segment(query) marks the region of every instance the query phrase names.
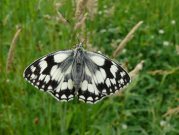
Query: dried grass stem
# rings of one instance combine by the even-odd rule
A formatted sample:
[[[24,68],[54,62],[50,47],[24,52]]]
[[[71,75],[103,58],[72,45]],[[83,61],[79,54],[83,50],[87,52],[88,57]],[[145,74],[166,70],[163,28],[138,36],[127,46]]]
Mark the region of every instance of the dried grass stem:
[[[122,50],[125,46],[127,43],[128,42],[133,38],[134,34],[134,33],[140,26],[143,22],[144,21],[141,21],[137,23],[130,31],[127,35],[121,42],[118,46],[116,50],[114,51],[113,56],[114,58],[117,57]]]
[[[80,21],[75,24],[74,29],[76,30],[81,28],[81,27],[85,25],[85,23],[87,16],[87,12]]]
[[[6,64],[6,72],[8,73],[10,71],[12,64],[14,56],[14,53],[16,45],[17,40],[20,33],[22,29],[23,28],[19,27],[16,32],[14,36],[10,45],[10,50],[9,48],[8,56]]]
[[[76,20],[80,20],[82,18],[86,5],[86,4],[88,0],[76,0],[76,9],[75,16]]]
[[[138,75],[139,71],[141,71],[143,68],[144,60],[141,61],[141,62],[136,65],[136,66],[129,74],[132,80]]]

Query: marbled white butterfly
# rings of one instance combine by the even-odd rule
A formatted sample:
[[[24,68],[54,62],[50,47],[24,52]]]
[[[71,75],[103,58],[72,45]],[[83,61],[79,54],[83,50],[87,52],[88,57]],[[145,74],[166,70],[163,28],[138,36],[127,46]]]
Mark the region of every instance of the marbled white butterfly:
[[[89,103],[95,103],[105,97],[118,91],[126,85],[131,81],[129,76],[127,72],[118,64],[112,60],[101,54],[87,51],[82,47],[82,42],[73,50],[60,51],[52,53],[37,60],[25,69],[24,74],[24,78],[33,85],[37,88],[41,90],[49,93],[53,96],[58,100],[68,101],[73,99],[76,96],[80,100]]]

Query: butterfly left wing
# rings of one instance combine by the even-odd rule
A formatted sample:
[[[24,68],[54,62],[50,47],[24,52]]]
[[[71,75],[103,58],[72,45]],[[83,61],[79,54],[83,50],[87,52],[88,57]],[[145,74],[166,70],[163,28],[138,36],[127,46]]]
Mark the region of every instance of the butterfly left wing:
[[[58,100],[63,100],[68,101],[72,99],[73,99],[74,95],[75,88],[74,88],[72,79],[71,78],[71,71],[72,65],[71,65],[73,57],[73,51],[71,50],[67,50],[69,51],[60,51],[50,54],[39,59],[34,62],[28,67],[25,70],[23,75],[25,79],[37,88],[43,91],[48,92]]]
[[[85,57],[84,77],[84,79],[81,84],[81,88],[78,93],[79,93],[78,98],[83,101],[85,102],[94,103],[109,95],[114,93],[118,91],[128,84],[131,81],[129,76],[127,72],[118,64],[105,56],[98,53],[88,52],[86,52]]]

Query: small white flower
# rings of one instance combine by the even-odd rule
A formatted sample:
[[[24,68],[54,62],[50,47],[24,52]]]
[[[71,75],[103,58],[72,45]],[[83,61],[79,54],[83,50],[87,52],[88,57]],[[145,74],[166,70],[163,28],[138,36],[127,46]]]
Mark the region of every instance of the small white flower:
[[[163,46],[169,46],[170,43],[167,41],[163,41]]]
[[[105,29],[102,29],[101,28],[100,33],[104,33],[108,30]]]
[[[150,38],[153,39],[155,38],[154,35],[151,35]]]
[[[125,129],[127,129],[128,128],[126,124],[122,124],[122,128]]]
[[[107,5],[104,5],[103,8],[106,9],[107,7]]]
[[[98,14],[101,15],[102,15],[102,11],[99,11]]]
[[[166,125],[167,124],[166,121],[162,120],[160,122],[160,126],[162,126],[162,127]]]
[[[9,83],[11,81],[8,79],[7,78],[6,83]]]
[[[161,28],[158,32],[160,33],[158,34],[164,34],[166,32],[162,29]]]
[[[123,53],[125,54],[127,50],[125,49],[123,49],[122,52]]]
[[[102,52],[100,51],[96,51],[100,54],[102,54]]]
[[[172,25],[175,25],[176,23],[175,19],[174,21],[173,19],[171,22]]]

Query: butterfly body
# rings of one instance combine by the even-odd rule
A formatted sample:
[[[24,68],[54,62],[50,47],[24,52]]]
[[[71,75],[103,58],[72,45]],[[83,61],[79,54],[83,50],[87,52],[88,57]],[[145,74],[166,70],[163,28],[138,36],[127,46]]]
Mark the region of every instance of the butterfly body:
[[[76,94],[77,92],[80,87],[81,80],[83,79],[84,75],[84,67],[83,69],[84,65],[84,55],[85,55],[82,47],[80,46],[79,46],[74,50],[74,54],[72,66],[72,78],[74,81],[74,85],[76,90]]]
[[[37,60],[30,65],[24,72],[24,78],[33,85],[39,89],[49,92],[53,96],[58,100],[68,101],[72,99],[76,96],[80,100],[90,103],[95,103],[101,99],[105,97],[118,91],[125,86],[130,82],[130,78],[127,72],[117,63],[103,55],[97,53],[86,51],[80,43],[74,50],[60,51],[52,53]]]

